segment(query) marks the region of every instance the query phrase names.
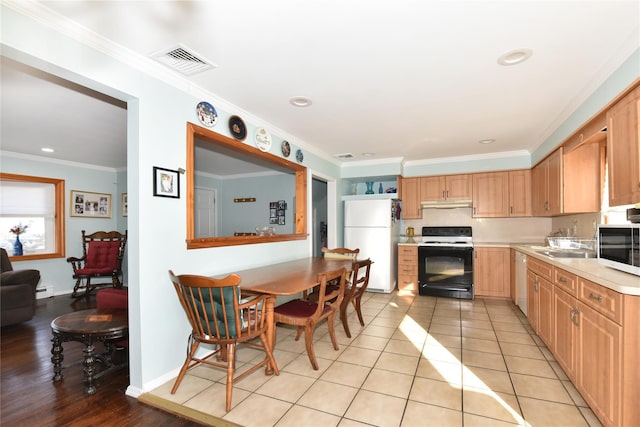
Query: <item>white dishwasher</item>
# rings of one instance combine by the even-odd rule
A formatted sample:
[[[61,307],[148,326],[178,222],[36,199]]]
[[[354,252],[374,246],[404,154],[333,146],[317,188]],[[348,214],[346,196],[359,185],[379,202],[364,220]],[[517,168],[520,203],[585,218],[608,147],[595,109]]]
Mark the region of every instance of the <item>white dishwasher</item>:
[[[525,315],[527,315],[527,258],[525,254],[520,252],[516,252],[515,256],[516,272],[516,304]]]

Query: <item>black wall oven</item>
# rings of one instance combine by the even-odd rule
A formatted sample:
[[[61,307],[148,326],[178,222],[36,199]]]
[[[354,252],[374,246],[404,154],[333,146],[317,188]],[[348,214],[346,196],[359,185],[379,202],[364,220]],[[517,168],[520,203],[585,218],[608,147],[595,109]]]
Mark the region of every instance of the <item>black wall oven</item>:
[[[471,241],[471,227],[423,227],[423,243],[418,246],[418,276],[419,294],[423,295],[464,299],[474,299],[473,270],[473,245]]]

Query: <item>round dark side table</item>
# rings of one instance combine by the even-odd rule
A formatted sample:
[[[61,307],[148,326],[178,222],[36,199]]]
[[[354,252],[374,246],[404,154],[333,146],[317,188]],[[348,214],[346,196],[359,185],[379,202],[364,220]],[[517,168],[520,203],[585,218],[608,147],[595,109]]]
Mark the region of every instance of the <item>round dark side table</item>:
[[[52,355],[51,359],[54,369],[54,382],[63,380],[62,363],[64,359],[62,342],[77,341],[85,345],[84,353],[83,368],[85,383],[85,393],[90,395],[96,393],[95,380],[103,375],[116,369],[122,368],[126,363],[115,365],[111,357],[114,340],[119,340],[128,337],[128,313],[126,309],[89,309],[65,314],[54,319],[51,323],[53,337]],[[94,343],[104,342],[105,352],[96,354]],[[104,364],[106,369],[97,374],[95,374],[96,362]]]

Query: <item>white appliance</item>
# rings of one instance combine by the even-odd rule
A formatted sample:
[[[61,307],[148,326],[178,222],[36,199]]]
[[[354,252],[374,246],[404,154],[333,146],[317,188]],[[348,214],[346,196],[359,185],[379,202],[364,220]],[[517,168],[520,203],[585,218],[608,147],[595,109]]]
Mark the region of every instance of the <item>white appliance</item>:
[[[516,304],[525,315],[526,317],[527,313],[527,259],[526,255],[520,252],[516,252],[515,256],[516,278]]]
[[[397,245],[399,238],[399,201],[394,199],[369,199],[365,200],[346,200],[344,212],[344,247],[360,249],[358,257],[363,259],[370,258],[374,262],[371,269],[368,291],[389,293],[396,288],[397,280],[396,262],[397,256]]]

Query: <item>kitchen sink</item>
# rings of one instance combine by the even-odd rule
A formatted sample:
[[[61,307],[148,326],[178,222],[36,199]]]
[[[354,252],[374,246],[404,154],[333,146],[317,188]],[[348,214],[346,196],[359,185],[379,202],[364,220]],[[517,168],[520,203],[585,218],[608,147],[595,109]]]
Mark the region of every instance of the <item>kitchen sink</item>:
[[[545,250],[539,250],[535,252],[548,256],[552,258],[596,258],[596,252],[588,250],[562,250],[549,249]]]

